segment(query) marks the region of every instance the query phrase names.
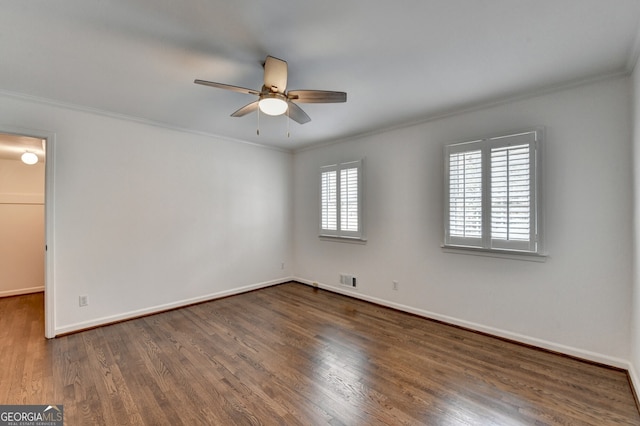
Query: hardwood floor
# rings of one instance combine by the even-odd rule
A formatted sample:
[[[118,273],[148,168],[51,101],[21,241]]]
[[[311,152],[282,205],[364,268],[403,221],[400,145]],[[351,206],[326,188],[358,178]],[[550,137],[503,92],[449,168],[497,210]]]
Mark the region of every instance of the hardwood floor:
[[[640,425],[640,419],[626,373],[504,341],[294,283],[286,284],[46,341],[43,337],[43,294],[0,299],[0,404],[64,404],[65,425],[196,425],[270,424],[349,425],[399,424],[456,425]]]

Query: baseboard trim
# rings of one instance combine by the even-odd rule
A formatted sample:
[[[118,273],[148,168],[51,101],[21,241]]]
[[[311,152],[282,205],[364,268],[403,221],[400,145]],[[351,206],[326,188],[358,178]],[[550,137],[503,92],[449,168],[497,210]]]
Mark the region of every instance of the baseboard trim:
[[[156,314],[184,307],[240,294],[292,281],[293,277],[288,277],[279,279],[258,283],[232,289],[174,302],[119,314],[108,316],[55,328],[55,332],[54,336],[58,337],[120,322],[142,317]]]
[[[39,286],[37,287],[25,288],[13,290],[4,291],[0,291],[0,298],[5,297],[7,297],[23,295],[41,292],[45,291],[44,290],[44,286]]]
[[[627,368],[627,372],[629,381],[636,404],[636,406],[640,412],[640,398],[639,400],[640,392],[639,394],[640,386],[640,381],[634,366],[633,363],[629,362]]]
[[[629,371],[629,361],[618,358],[560,344],[476,323],[428,311],[370,296],[348,289],[324,284],[298,277],[295,277],[291,280],[307,285],[323,289],[373,303],[426,318],[504,339],[583,360],[627,371]],[[637,379],[634,385],[640,385]]]
[[[292,281],[373,303],[422,317],[523,344],[590,362],[625,370],[637,405],[640,410],[640,380],[632,363],[625,360],[543,340],[451,317],[366,295],[348,289],[324,284],[298,277],[292,276],[245,286],[170,303],[69,325],[55,329],[55,337],[74,333],[111,324],[160,313],[171,310],[249,292]],[[0,297],[14,296],[44,291],[44,287],[35,287],[27,289],[0,292]]]

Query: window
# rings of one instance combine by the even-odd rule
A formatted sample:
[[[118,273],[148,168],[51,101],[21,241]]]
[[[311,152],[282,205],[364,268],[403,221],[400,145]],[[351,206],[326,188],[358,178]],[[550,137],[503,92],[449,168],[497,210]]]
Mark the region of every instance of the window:
[[[458,247],[497,251],[519,252],[541,254],[542,250],[541,236],[540,189],[538,184],[540,165],[540,146],[542,139],[542,129],[445,146],[445,247]]]
[[[328,236],[359,239],[363,239],[362,212],[362,193],[361,189],[362,173],[362,160],[325,166],[321,168],[320,183],[321,195],[320,236]]]

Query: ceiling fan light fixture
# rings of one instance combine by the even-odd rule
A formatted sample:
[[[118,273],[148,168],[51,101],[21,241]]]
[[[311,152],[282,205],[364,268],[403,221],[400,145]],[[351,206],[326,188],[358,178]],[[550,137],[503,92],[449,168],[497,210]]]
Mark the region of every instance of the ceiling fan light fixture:
[[[245,105],[231,114],[232,117],[242,117],[255,111],[261,112],[267,115],[278,116],[286,113],[288,118],[300,124],[311,121],[310,117],[299,107],[297,103],[331,103],[346,102],[347,94],[343,92],[320,90],[301,90],[287,91],[288,69],[287,62],[271,56],[267,56],[264,63],[264,77],[262,87],[260,91],[232,85],[203,80],[195,79],[194,83],[221,89],[258,96],[258,100]]]
[[[38,162],[38,158],[36,154],[28,151],[26,151],[22,154],[21,158],[22,162],[28,165],[33,165],[37,163]]]
[[[267,115],[276,116],[284,114],[287,110],[288,106],[287,102],[281,98],[276,96],[267,96],[261,98],[258,104],[261,111]]]

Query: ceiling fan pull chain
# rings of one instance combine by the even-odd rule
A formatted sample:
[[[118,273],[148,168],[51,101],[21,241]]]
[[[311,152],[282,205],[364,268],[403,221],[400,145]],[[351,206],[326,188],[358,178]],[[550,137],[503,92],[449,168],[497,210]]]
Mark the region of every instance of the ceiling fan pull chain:
[[[257,114],[258,125],[257,128],[257,134],[259,137],[260,133],[260,111],[258,107]]]
[[[287,138],[291,137],[290,136],[290,119],[289,108],[287,108]]]

